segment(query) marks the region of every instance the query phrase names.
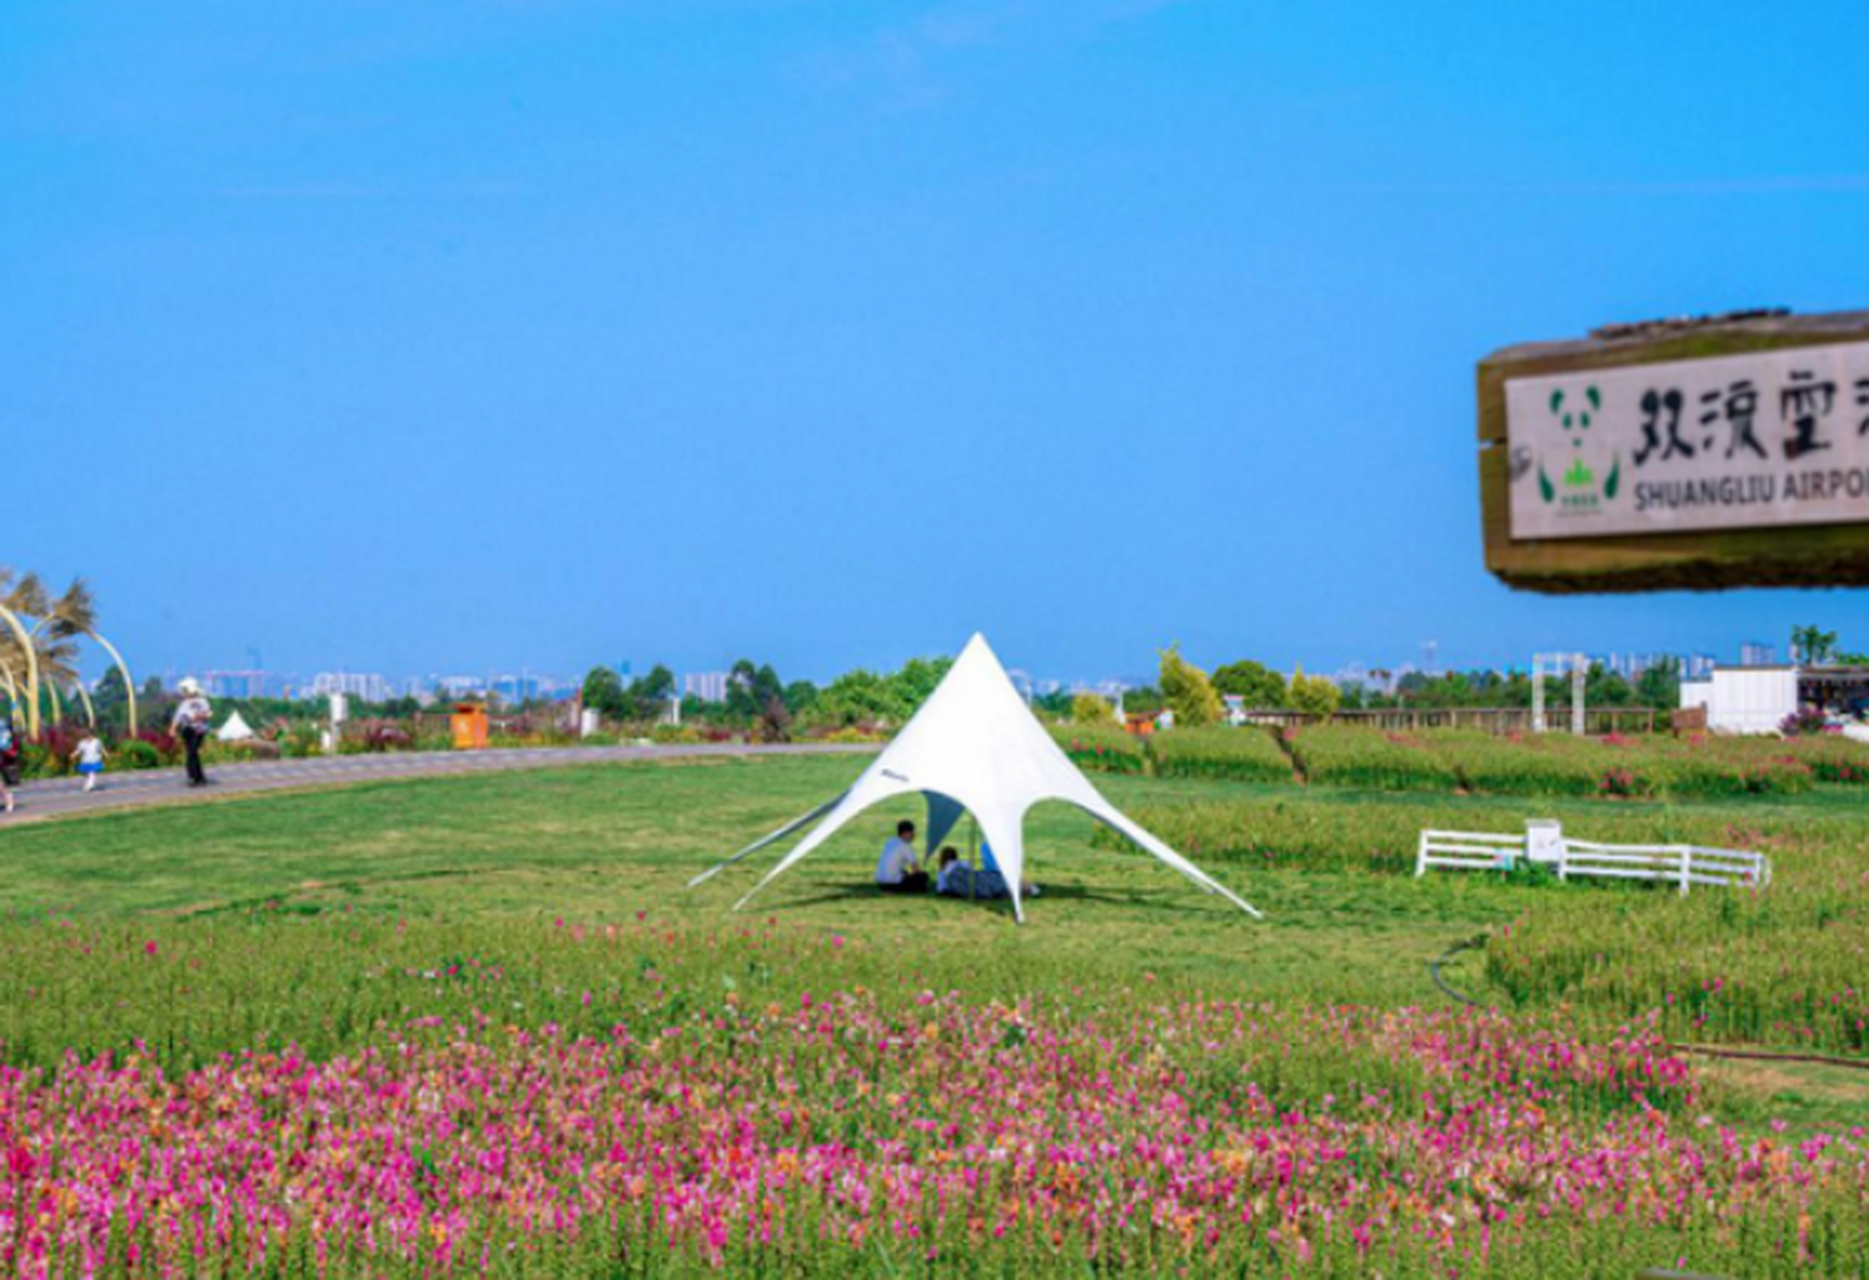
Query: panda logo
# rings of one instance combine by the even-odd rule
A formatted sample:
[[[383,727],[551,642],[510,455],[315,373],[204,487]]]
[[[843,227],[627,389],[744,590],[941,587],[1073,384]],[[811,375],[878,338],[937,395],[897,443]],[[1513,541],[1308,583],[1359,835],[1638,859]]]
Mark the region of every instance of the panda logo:
[[[1549,412],[1559,424],[1570,447],[1566,452],[1568,461],[1554,481],[1541,458],[1537,466],[1540,496],[1545,503],[1558,505],[1568,514],[1585,515],[1599,510],[1602,504],[1614,500],[1620,488],[1620,454],[1612,453],[1608,475],[1599,482],[1597,470],[1587,461],[1592,428],[1601,416],[1602,400],[1600,389],[1592,383],[1574,397],[1563,387],[1553,390],[1548,401]]]

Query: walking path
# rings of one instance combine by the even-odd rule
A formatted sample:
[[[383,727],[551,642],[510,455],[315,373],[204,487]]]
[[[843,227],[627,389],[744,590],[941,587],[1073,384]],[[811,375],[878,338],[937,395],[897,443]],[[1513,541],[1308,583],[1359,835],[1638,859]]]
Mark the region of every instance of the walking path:
[[[371,754],[226,764],[210,767],[211,786],[189,789],[181,767],[107,774],[98,791],[85,795],[76,777],[31,781],[14,790],[19,805],[14,814],[0,817],[0,830],[23,821],[100,810],[214,798],[225,795],[414,777],[441,776],[582,764],[686,758],[873,753],[877,748],[859,744],[796,744],[761,746],[730,744],[684,744],[678,745],[509,748],[462,752],[418,752]]]

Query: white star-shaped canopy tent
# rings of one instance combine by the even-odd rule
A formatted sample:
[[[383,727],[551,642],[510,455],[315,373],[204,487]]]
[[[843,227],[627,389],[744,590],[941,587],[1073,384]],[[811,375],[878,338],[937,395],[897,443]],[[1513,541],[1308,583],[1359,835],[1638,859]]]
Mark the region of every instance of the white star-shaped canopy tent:
[[[1075,805],[1212,894],[1220,895],[1249,915],[1260,917],[1256,909],[1115,808],[1076,767],[1028,709],[985,639],[976,633],[922,707],[847,791],[780,827],[692,880],[689,887],[816,822],[816,826],[736,905],[736,910],[864,811],[885,802],[920,794],[928,804],[924,849],[937,849],[965,812],[975,818],[1009,885],[1020,885],[1025,867],[1024,820],[1032,806],[1052,799]],[[1012,900],[1016,918],[1023,923],[1023,904],[1016,892]]]

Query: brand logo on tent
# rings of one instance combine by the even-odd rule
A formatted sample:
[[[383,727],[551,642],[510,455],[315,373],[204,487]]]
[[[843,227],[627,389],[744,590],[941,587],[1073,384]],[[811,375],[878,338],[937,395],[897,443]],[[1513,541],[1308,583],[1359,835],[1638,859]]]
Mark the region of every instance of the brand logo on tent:
[[[895,781],[907,783],[910,780],[904,775],[889,769],[884,769],[880,771],[881,775]]]

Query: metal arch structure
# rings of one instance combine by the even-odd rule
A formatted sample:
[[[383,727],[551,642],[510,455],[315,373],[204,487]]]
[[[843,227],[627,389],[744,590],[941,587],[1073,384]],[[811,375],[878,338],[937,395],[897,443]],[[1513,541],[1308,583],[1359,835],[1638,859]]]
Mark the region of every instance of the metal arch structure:
[[[97,727],[97,718],[93,702],[81,679],[74,679],[71,688],[84,709],[88,726],[94,731]]]
[[[128,731],[132,737],[138,732],[138,721],[135,683],[130,670],[116,647],[93,629],[83,628],[84,633],[106,651],[119,671],[124,683],[128,721]]]
[[[129,734],[134,737],[138,729],[138,721],[135,686],[132,674],[121,654],[114,645],[91,627],[77,626],[76,630],[98,645],[108,654],[124,682]],[[26,645],[29,656],[37,654],[31,641],[44,626],[60,618],[56,611],[38,620],[29,634]],[[80,681],[76,685],[82,698],[90,724],[95,728],[97,723],[95,710]],[[31,659],[34,666],[33,676],[36,680],[36,656]],[[31,731],[35,737],[38,732],[36,722]],[[55,706],[57,696],[53,691]]]
[[[32,634],[25,626],[18,615],[4,605],[0,605],[0,619],[10,627],[22,648],[27,666],[26,697],[27,727],[28,736],[35,739],[40,735],[39,674],[36,649]]]

